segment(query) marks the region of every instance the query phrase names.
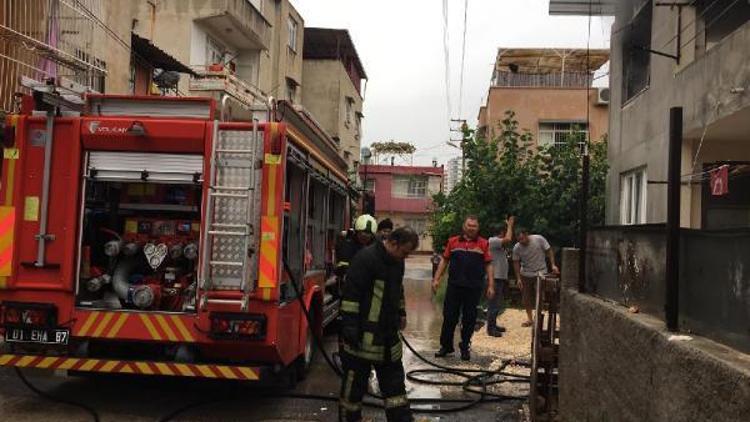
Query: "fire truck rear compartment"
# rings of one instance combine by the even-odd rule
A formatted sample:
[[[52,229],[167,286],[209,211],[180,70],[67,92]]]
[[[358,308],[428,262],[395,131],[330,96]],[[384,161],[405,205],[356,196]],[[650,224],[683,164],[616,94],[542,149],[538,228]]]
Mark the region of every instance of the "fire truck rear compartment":
[[[78,307],[101,309],[125,309],[147,311],[191,312],[195,310],[200,224],[201,186],[197,180],[193,183],[135,181],[99,180],[91,170],[86,182],[80,238],[80,261],[76,294],[76,303]]]

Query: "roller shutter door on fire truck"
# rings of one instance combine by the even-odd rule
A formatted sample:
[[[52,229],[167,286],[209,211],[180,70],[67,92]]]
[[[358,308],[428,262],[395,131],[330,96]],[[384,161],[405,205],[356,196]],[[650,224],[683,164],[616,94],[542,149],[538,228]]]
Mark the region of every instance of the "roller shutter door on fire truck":
[[[107,181],[140,181],[160,183],[196,183],[201,180],[203,169],[203,157],[198,155],[154,153],[110,152],[95,151],[89,153],[88,162],[88,174],[96,180]]]

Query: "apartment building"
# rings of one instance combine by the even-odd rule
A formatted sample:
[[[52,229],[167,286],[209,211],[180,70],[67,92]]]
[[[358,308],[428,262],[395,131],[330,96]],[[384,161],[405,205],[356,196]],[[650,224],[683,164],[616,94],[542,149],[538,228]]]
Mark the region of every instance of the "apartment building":
[[[360,179],[365,180],[365,186],[368,191],[374,194],[375,202],[375,215],[378,220],[390,218],[396,227],[407,225],[413,228],[420,236],[420,245],[417,252],[432,252],[432,239],[428,232],[430,217],[432,210],[432,196],[442,190],[444,168],[440,166],[403,166],[381,165],[360,165],[359,170]]]
[[[669,108],[678,106],[683,108],[681,223],[683,227],[712,229],[750,226],[750,74],[750,4],[746,1],[694,1],[680,7],[667,7],[651,0],[633,0],[618,2],[611,41],[612,57],[610,72],[611,101],[610,106],[610,138],[609,151],[610,175],[607,187],[606,222],[611,224],[663,223],[666,219]],[[715,196],[711,188],[711,173],[724,167],[728,193]]]
[[[305,28],[303,72],[305,82],[303,86],[303,106],[315,115],[322,126],[339,144],[342,156],[352,170],[359,159],[362,136],[363,104],[363,82],[368,78],[348,31],[343,29]]]
[[[455,157],[448,160],[446,167],[445,165],[443,192],[446,194],[450,193],[453,189],[461,180],[463,176],[462,157]]]
[[[531,131],[538,146],[548,146],[562,143],[571,135],[588,136],[594,141],[601,139],[607,132],[609,88],[592,88],[594,72],[609,60],[608,50],[564,49],[517,49],[499,48],[493,73],[485,104],[480,108],[478,116],[478,130],[492,139],[500,133],[499,125],[506,117],[506,111],[514,111],[519,131]]]

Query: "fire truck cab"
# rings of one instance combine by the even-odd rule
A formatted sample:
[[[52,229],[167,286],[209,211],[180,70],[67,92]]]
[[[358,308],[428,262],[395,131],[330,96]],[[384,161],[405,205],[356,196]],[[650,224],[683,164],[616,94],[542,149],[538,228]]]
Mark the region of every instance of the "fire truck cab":
[[[331,271],[336,235],[347,227],[349,203],[346,168],[332,144],[289,104],[283,122],[273,117],[242,122],[221,122],[214,99],[88,95],[78,111],[58,104],[49,92],[38,92],[24,101],[24,112],[8,117],[0,191],[0,327],[5,339],[0,365],[81,371],[256,380],[267,372],[290,366],[304,372],[312,356],[312,335],[337,316],[338,304]],[[308,324],[301,305],[308,309],[314,323]]]

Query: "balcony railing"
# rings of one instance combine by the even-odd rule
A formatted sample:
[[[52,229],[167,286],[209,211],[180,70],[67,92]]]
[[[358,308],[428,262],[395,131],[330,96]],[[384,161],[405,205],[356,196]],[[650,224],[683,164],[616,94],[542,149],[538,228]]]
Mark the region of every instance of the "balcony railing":
[[[584,88],[591,85],[592,81],[592,75],[584,72],[567,72],[563,73],[559,72],[538,74],[530,73],[521,73],[503,72],[497,71],[493,80],[493,86],[500,87],[540,87],[538,88],[551,87]]]
[[[192,68],[198,75],[191,78],[189,88],[191,91],[200,92],[220,92],[228,94],[240,102],[249,106],[260,102],[264,102],[264,95],[262,91],[252,84],[240,78],[228,69],[219,65],[213,65],[209,66],[193,66]]]
[[[226,30],[233,26],[245,37],[245,42],[249,42],[252,47],[260,49],[268,49],[270,44],[271,30],[271,25],[256,7],[252,5],[249,0],[209,0],[205,6],[199,11],[197,20],[213,27],[220,33],[225,34],[230,32]]]

